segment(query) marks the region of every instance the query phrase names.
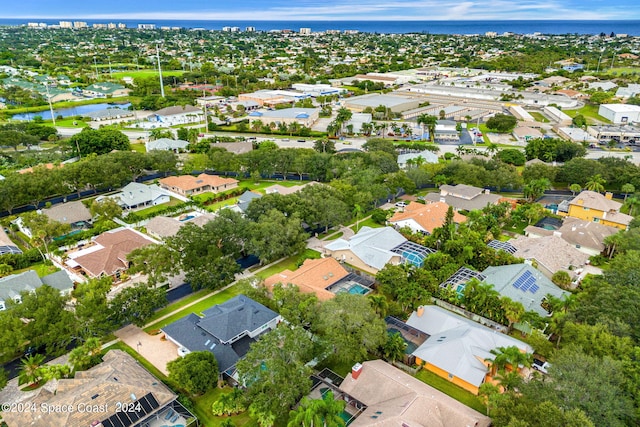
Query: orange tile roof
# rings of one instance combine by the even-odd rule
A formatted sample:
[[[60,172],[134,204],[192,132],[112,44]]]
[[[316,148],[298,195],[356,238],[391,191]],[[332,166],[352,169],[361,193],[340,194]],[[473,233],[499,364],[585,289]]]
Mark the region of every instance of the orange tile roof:
[[[196,177],[190,175],[176,176],[171,176],[160,180],[159,182],[163,185],[171,187],[179,188],[183,191],[188,191],[207,186],[214,187],[218,187],[227,184],[231,184],[238,183],[238,181],[232,178],[224,178],[214,175],[203,174],[202,173]]]
[[[127,254],[138,248],[155,243],[151,240],[146,238],[132,230],[128,229],[124,229],[114,232],[106,232],[96,237],[95,242],[104,247],[104,248],[73,259],[78,264],[93,277],[98,277],[102,274],[109,275],[113,275],[118,271],[128,268]]]
[[[431,234],[434,229],[442,226],[444,222],[449,205],[443,202],[437,202],[424,205],[416,202],[411,202],[405,208],[403,212],[397,211],[388,222],[394,223],[405,220],[412,219],[426,231]],[[459,224],[464,222],[468,219],[454,210],[454,222]]]
[[[349,274],[334,258],[328,257],[319,259],[307,259],[296,271],[285,270],[265,279],[265,284],[269,289],[273,289],[274,285],[278,283],[287,284],[294,284],[304,293],[315,293],[319,300],[324,301],[332,298],[336,295],[325,289],[332,284],[345,277]]]

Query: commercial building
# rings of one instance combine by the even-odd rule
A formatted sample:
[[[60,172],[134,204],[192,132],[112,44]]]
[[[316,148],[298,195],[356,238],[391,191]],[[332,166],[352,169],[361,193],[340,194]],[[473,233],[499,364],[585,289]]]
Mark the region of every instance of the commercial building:
[[[620,104],[601,104],[599,108],[598,114],[616,124],[625,124],[633,122],[640,122],[640,106],[636,105]]]

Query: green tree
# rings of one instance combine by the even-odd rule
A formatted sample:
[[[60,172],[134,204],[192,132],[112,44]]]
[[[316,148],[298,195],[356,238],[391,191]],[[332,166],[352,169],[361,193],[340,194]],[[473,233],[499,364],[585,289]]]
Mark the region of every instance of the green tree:
[[[517,119],[513,116],[502,114],[497,114],[486,121],[486,125],[488,129],[494,130],[501,133],[505,133],[509,132],[513,130],[517,123]]]
[[[626,202],[628,195],[635,192],[635,187],[633,184],[627,183],[622,185],[621,190],[625,197],[624,196],[624,201]]]
[[[546,190],[551,189],[551,184],[548,179],[544,178],[540,178],[542,179],[533,180],[528,183],[525,187],[523,191],[524,195],[528,200],[532,202],[536,200],[542,196]]]
[[[598,193],[604,192],[605,189],[604,184],[606,184],[606,180],[599,174],[594,174],[596,175],[591,176],[587,182],[585,188],[590,191],[600,192]]]
[[[237,362],[237,369],[241,382],[246,385],[246,396],[250,403],[249,408],[250,413],[262,427],[271,427],[276,418],[284,417],[298,400],[303,396],[309,393],[311,386],[311,381],[309,377],[311,370],[306,364],[314,357],[314,344],[308,333],[301,328],[281,325],[275,330],[263,335],[261,339],[251,345],[250,349],[244,359]]]
[[[167,304],[167,302],[165,290],[160,288],[152,288],[142,283],[135,286],[126,288],[117,294],[109,303],[109,309],[113,316],[114,321],[121,324],[130,322],[139,327],[143,327],[157,309]]]
[[[98,217],[102,220],[112,220],[122,215],[122,209],[114,199],[110,198],[105,198],[99,201],[94,200],[90,207],[90,212],[94,217]]]
[[[6,386],[8,382],[8,379],[6,371],[2,368],[0,368],[0,391],[4,389]]]
[[[213,353],[206,351],[197,351],[167,363],[168,378],[178,384],[191,394],[196,395],[200,395],[216,387],[219,373],[217,361]]]
[[[288,427],[343,427],[347,424],[340,416],[347,403],[342,399],[336,400],[332,392],[328,391],[327,393],[323,394],[322,399],[310,399],[307,397],[303,398],[298,408],[290,412],[289,418]]]
[[[387,340],[383,347],[383,354],[386,360],[393,362],[400,360],[404,357],[405,351],[407,347],[407,343],[404,339],[400,332],[389,332],[387,336]]]
[[[571,278],[569,274],[565,271],[564,270],[560,270],[553,274],[552,278],[552,282],[557,285],[563,289],[568,289],[571,285]]]
[[[101,362],[101,354],[102,350],[100,340],[95,337],[88,339],[83,345],[75,348],[69,353],[69,362],[73,367],[74,371],[80,371],[88,369],[96,365]]]
[[[374,311],[366,297],[344,293],[336,295],[333,299],[322,304],[319,315],[312,329],[319,334],[332,350],[330,357],[338,361],[349,362],[366,359],[369,354],[375,351],[386,342],[386,327],[384,322]]]
[[[582,188],[580,184],[574,184],[576,183],[569,185],[569,189],[572,193],[572,196],[575,196],[575,194],[581,192],[582,190]]]
[[[78,284],[71,295],[76,299],[75,310],[75,314],[79,324],[78,334],[85,339],[104,336],[111,332],[115,327],[109,308],[107,296],[112,286],[112,281],[111,277],[101,277],[103,278],[89,280],[88,282]]]
[[[21,366],[18,377],[18,385],[27,384],[37,384],[42,379],[45,372],[43,365],[46,357],[42,354],[33,354],[21,359]]]
[[[274,260],[300,252],[305,248],[307,235],[302,229],[300,217],[296,214],[288,217],[281,212],[274,209],[270,211],[259,219],[259,221],[250,227],[250,232],[251,238],[248,245],[252,253],[256,254],[260,259],[261,263],[265,264]]]
[[[119,131],[107,128],[95,130],[88,127],[83,129],[80,133],[73,135],[68,141],[69,148],[77,155],[84,156],[94,153],[99,155],[109,153],[114,150],[128,151],[131,149],[128,137]]]
[[[49,245],[53,240],[53,238],[63,235],[71,231],[71,226],[51,219],[45,215],[34,212],[29,212],[22,215],[22,219],[25,226],[30,229],[34,240],[44,260],[50,255]],[[44,248],[44,253],[40,248],[40,247]]]

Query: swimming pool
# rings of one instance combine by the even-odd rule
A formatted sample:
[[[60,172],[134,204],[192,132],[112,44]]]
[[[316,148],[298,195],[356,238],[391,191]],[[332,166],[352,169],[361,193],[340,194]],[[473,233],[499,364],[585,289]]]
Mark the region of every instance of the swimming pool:
[[[363,286],[359,284],[354,284],[349,288],[348,293],[353,294],[357,294],[364,295],[370,292],[370,289]]]

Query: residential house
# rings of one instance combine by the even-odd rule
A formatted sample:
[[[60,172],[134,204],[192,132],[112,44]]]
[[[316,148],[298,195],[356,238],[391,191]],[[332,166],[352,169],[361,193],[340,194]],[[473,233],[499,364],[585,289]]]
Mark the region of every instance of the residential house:
[[[636,96],[640,95],[640,84],[630,84],[626,87],[619,87],[617,91],[615,96],[618,98],[622,98],[625,99]]]
[[[373,282],[369,281],[363,282],[364,278],[360,278],[359,283],[354,281],[355,277],[351,274],[337,261],[332,257],[316,259],[308,259],[295,271],[286,270],[275,274],[265,279],[265,285],[271,290],[278,283],[285,285],[295,285],[304,293],[312,293],[316,295],[320,301],[325,301],[334,297],[336,293],[347,292],[351,293],[364,294],[368,293]]]
[[[481,272],[484,277],[484,282],[492,285],[493,289],[503,296],[509,297],[511,300],[519,302],[523,305],[526,311],[533,311],[544,318],[549,315],[548,311],[542,307],[546,295],[550,294],[558,298],[564,298],[570,294],[557,286],[547,277],[531,265],[527,263],[500,266],[491,266]]]
[[[74,378],[62,379],[48,383],[24,397],[20,404],[26,407],[40,409],[33,411],[3,411],[3,420],[10,427],[53,427],[68,426],[135,427],[168,425],[197,426],[197,418],[178,402],[177,395],[144,368],[131,356],[120,350],[111,350],[105,354],[101,363],[85,371],[77,371]],[[50,408],[47,412],[43,412],[42,408]],[[69,408],[65,410],[53,408]]]
[[[578,194],[574,199],[570,201],[567,216],[594,222],[624,230],[628,228],[629,223],[632,221],[633,217],[629,215],[621,213],[620,210],[622,203],[612,200],[612,193],[607,192],[604,196],[597,192],[585,190]]]
[[[140,208],[148,206],[155,206],[161,204],[168,203],[170,200],[170,196],[163,190],[155,184],[147,185],[135,182],[132,182],[123,187],[120,192],[112,195],[96,197],[96,201],[100,201],[106,198],[110,198],[114,200],[124,209],[131,209]]]
[[[86,113],[82,116],[88,117],[93,121],[115,120],[122,121],[122,119],[133,117],[136,115],[134,111],[128,110],[124,110],[120,108],[108,108],[106,109],[100,110]]]
[[[529,140],[543,138],[544,135],[537,129],[525,126],[519,126],[513,130],[512,134],[518,142],[526,144]]]
[[[183,214],[175,218],[173,218],[162,216],[157,216],[148,221],[145,227],[148,234],[155,238],[162,240],[173,236],[185,225],[190,223],[195,225],[201,227],[215,218],[215,215],[207,213],[203,214],[195,212],[191,212],[189,213]]]
[[[614,82],[610,81],[598,81],[596,82],[589,82],[588,85],[589,89],[594,89],[596,90],[609,91],[619,86]]]
[[[516,257],[535,262],[536,268],[549,278],[555,273],[559,271],[566,271],[573,279],[577,272],[589,263],[589,255],[580,251],[573,245],[564,240],[558,235],[554,234],[539,238],[533,238],[522,236],[505,242],[512,246],[516,251],[512,254]]]
[[[181,195],[186,197],[208,192],[217,193],[236,188],[238,184],[238,180],[231,178],[225,178],[215,175],[210,175],[203,173],[195,177],[190,175],[172,176],[164,178],[159,181],[161,188]]]
[[[119,279],[122,272],[129,268],[129,263],[126,257],[134,250],[158,242],[147,237],[141,233],[129,228],[122,228],[105,232],[94,238],[91,244],[78,251],[68,253],[68,257],[66,264],[74,270],[91,278],[98,278],[104,276],[111,276],[115,279]]]
[[[4,227],[0,227],[0,255],[9,254],[21,254],[22,252],[17,246],[10,238],[5,231]]]
[[[397,161],[399,169],[405,169],[409,168],[412,164],[418,166],[416,165],[427,163],[438,163],[438,156],[434,153],[428,150],[426,150],[416,153],[410,153],[402,154],[398,155],[398,159]]]
[[[92,221],[92,215],[88,208],[80,201],[73,201],[55,205],[49,208],[42,209],[42,213],[50,219],[62,223],[71,225],[72,229],[81,229],[89,226]]]
[[[166,138],[161,138],[159,139],[145,142],[145,147],[147,152],[154,150],[173,151],[171,152],[177,153],[182,152],[186,150],[190,142],[182,140],[177,140]]]
[[[204,115],[202,109],[189,105],[179,106],[167,107],[157,111],[153,115],[149,116],[149,120],[155,121],[169,125],[181,124],[199,122],[203,120]]]
[[[247,190],[242,195],[238,197],[236,204],[237,207],[241,213],[246,213],[251,201],[262,198],[262,194]]]
[[[375,274],[387,264],[395,265],[408,262],[420,267],[425,258],[435,250],[410,242],[394,229],[390,227],[374,228],[363,226],[356,234],[347,240],[340,238],[328,243],[324,247],[325,254],[338,260],[352,265],[371,274]]]
[[[420,306],[417,311],[412,313],[406,324],[430,336],[412,354],[415,358],[416,364],[472,393],[477,395],[482,384],[492,380],[488,362],[496,356],[490,352],[500,347],[509,347],[514,346],[524,353],[533,353],[533,348],[528,344],[484,326],[464,317],[457,315],[437,306]]]
[[[44,285],[47,285],[59,290],[63,294],[69,294],[73,289],[73,283],[64,269],[41,278],[39,277],[35,270],[28,270],[24,272],[7,276],[0,278],[0,312],[6,309],[10,300],[17,302],[21,302],[21,293],[26,292],[33,292],[38,288]]]
[[[481,209],[490,204],[498,205],[502,196],[490,194],[488,190],[463,184],[455,185],[440,185],[440,193],[429,193],[425,196],[425,200],[429,202],[436,202],[441,201],[454,208],[454,210],[476,210]]]
[[[560,227],[556,230],[551,230],[535,226],[529,226],[525,228],[525,232],[528,237],[537,238],[552,235],[560,237],[580,251],[590,256],[598,255],[605,250],[605,246],[604,242],[607,237],[620,231],[618,228],[576,218],[565,217]]]
[[[449,206],[443,202],[438,202],[426,204],[411,202],[402,211],[398,211],[389,219],[389,223],[393,225],[397,228],[409,227],[413,232],[417,232],[429,235],[432,234],[434,229],[443,226]],[[458,224],[466,222],[467,218],[454,210],[453,223]]]
[[[351,404],[359,406],[362,411],[348,426],[352,427],[374,427],[395,426],[418,427],[434,426],[443,427],[487,427],[491,425],[491,419],[382,360],[371,360],[354,366],[351,373],[339,384],[339,391],[347,394],[342,398]]]
[[[83,95],[96,98],[119,97],[123,97],[128,96],[132,89],[129,89],[120,84],[108,82],[98,82],[88,86],[82,90]]]
[[[258,336],[275,328],[282,319],[280,315],[244,295],[238,295],[225,302],[205,310],[202,318],[193,313],[166,326],[162,330],[168,339],[178,346],[178,353],[183,355],[194,351],[209,351],[215,355],[221,373],[229,377],[233,376],[235,363],[247,354],[250,346]]]

